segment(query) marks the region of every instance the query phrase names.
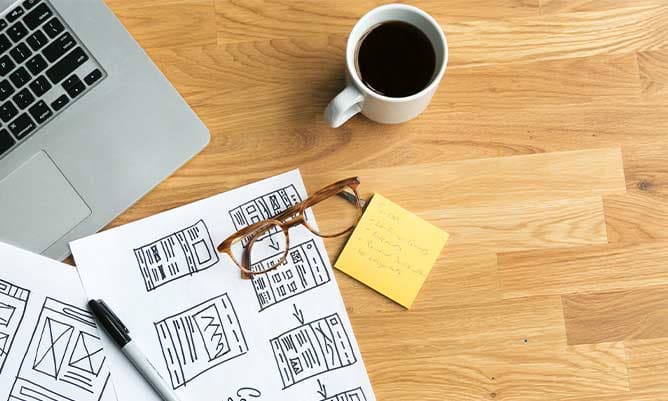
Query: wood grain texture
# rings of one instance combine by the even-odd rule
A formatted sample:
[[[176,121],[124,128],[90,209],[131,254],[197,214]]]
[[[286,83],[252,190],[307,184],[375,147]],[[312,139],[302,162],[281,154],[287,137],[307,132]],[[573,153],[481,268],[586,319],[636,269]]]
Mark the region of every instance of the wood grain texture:
[[[596,101],[603,101],[607,98],[616,100],[637,98],[640,90],[638,83],[638,61],[633,54],[625,54],[613,55],[606,54],[592,57],[534,61],[504,65],[469,67],[452,67],[447,72],[448,78],[443,84],[444,100],[449,107],[454,107],[458,110],[503,110],[542,105],[556,106],[561,105],[586,104]],[[552,85],[556,80],[560,85]]]
[[[399,204],[410,205],[413,212],[437,209],[446,204],[448,208],[499,205],[506,205],[529,200],[542,201],[589,197],[612,193],[624,193],[626,189],[621,153],[619,148],[610,148],[558,153],[553,153],[449,162],[438,165],[418,165],[377,169],[363,169],[347,170],[342,168],[333,172],[317,172],[306,168],[302,172],[306,181],[313,188],[322,187],[338,174],[346,176],[357,175],[363,177],[360,191],[368,194],[370,189],[382,193],[402,193],[392,199]]]
[[[501,287],[504,297],[509,298],[553,294],[564,294],[639,287],[668,284],[668,271],[665,267],[663,257],[668,257],[668,242],[621,243],[588,246],[572,249],[555,249],[505,253],[498,254],[498,265]]]
[[[598,11],[622,8],[632,4],[624,0],[539,0],[540,10],[540,14],[553,14],[566,12],[583,11],[595,12]],[[662,0],[638,0],[631,3],[635,6],[658,6],[666,3]]]
[[[647,98],[659,97],[665,91],[668,84],[668,67],[665,66],[668,61],[668,52],[664,50],[638,52],[638,63],[642,93]]]
[[[306,0],[299,1],[237,0],[215,0],[215,8],[220,18],[219,39],[220,43],[241,42],[290,37],[308,36],[323,33],[348,33],[356,20],[369,10],[380,5],[394,2],[389,0],[368,0],[354,1],[336,0],[325,3]],[[522,16],[532,17],[538,13],[538,0],[453,0],[446,3],[438,0],[415,0],[409,4],[422,8],[440,20],[454,19],[461,20],[475,20],[483,18],[502,18]]]
[[[161,1],[157,4],[150,0],[129,1],[119,0],[110,0],[106,2],[122,21],[126,27],[145,48],[174,47],[182,47],[197,46],[216,43],[216,30],[214,14],[211,0],[171,0]]]
[[[310,192],[335,180],[359,174],[364,195],[378,192],[450,232],[452,237],[409,312],[341,272],[336,275],[379,401],[508,400],[611,401],[668,401],[666,310],[668,225],[668,3],[664,0],[418,0],[410,2],[435,16],[446,32],[450,47],[450,66],[429,108],[420,117],[398,126],[383,126],[357,116],[337,130],[327,127],[321,116],[325,105],[344,85],[344,53],[347,35],[355,21],[371,8],[391,0],[107,0],[109,6],[212,132],[211,142],[205,150],[109,225],[123,224],[298,167]],[[346,240],[326,240],[329,256],[333,261]],[[318,222],[325,226],[331,217],[322,212]]]
[[[603,206],[601,198],[556,200],[551,202],[515,202],[497,206],[463,207],[453,207],[443,211],[418,213],[421,217],[444,229],[450,234],[449,245],[465,245],[470,248],[477,247],[487,251],[504,252],[546,248],[557,248],[587,244],[607,243]]]
[[[623,343],[609,343],[568,347],[532,345],[528,343],[520,347],[509,349],[474,349],[460,350],[450,355],[432,354],[426,357],[417,357],[410,348],[393,352],[369,352],[370,357],[379,362],[367,365],[371,372],[371,379],[385,387],[392,388],[392,399],[408,400],[416,394],[424,395],[428,399],[453,400],[514,400],[523,401],[553,399],[575,393],[595,395],[607,399],[607,395],[629,390]],[[396,369],[397,365],[408,366],[412,370],[422,372],[413,381],[404,381]]]
[[[380,313],[373,311],[362,311],[350,314],[364,352],[387,352],[391,354],[396,350],[407,347],[415,350],[416,354],[424,356],[423,352],[429,349],[436,353],[449,353],[476,348],[495,348],[502,347],[510,350],[525,347],[527,343],[554,346],[567,344],[560,296],[536,297],[529,300],[504,300],[475,305],[464,305],[448,308],[425,308],[408,311],[397,309]],[[377,339],[387,337],[390,332],[393,339],[391,344]],[[419,326],[419,336],[415,331]],[[357,321],[365,324],[355,325]]]
[[[562,13],[537,17],[525,17],[500,20],[483,20],[479,21],[446,23],[451,53],[451,64],[456,66],[465,65],[478,65],[575,57],[586,57],[601,54],[615,54],[657,49],[661,48],[668,34],[665,17],[668,16],[668,8],[664,5],[656,7],[632,5],[634,7],[616,8],[594,12]]]
[[[605,196],[603,200],[606,222],[608,242],[637,242],[649,240],[668,239],[668,203],[667,199],[654,197],[636,193]],[[644,191],[651,190],[648,184]]]
[[[665,393],[668,389],[668,381],[664,380],[668,372],[668,341],[665,337],[660,339],[629,341],[625,343],[625,351],[627,358],[627,365],[629,376],[629,382],[632,390],[641,391],[661,391],[661,395],[658,399],[665,398]]]
[[[564,295],[562,298],[567,335],[569,344],[586,344],[638,339],[647,339],[668,337],[668,287],[655,287],[603,293],[599,293]]]
[[[616,392],[613,394],[606,394],[604,399],[607,401],[664,401],[668,399],[664,392],[660,391],[651,391],[653,390],[645,391],[642,390],[638,391],[630,391]],[[593,395],[591,396],[577,396],[573,397],[571,396],[563,398],[558,398],[559,401],[601,401],[601,395]]]

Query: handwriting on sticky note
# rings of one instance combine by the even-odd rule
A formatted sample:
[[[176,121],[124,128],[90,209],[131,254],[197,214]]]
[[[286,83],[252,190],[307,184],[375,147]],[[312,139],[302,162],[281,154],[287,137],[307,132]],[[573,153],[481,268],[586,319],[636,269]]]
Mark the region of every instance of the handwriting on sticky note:
[[[396,275],[413,274],[426,278],[427,272],[424,266],[414,264],[420,260],[406,257],[414,253],[423,256],[428,256],[428,249],[416,243],[415,239],[403,235],[395,229],[396,224],[400,221],[399,216],[386,209],[383,204],[378,212],[378,216],[369,218],[369,224],[363,229],[367,232],[368,238],[364,245],[357,249],[358,254],[369,262],[369,266],[382,270],[386,270]]]
[[[372,199],[363,216],[338,259],[335,265],[341,270],[406,307],[410,307],[446,241],[448,234],[376,193]]]

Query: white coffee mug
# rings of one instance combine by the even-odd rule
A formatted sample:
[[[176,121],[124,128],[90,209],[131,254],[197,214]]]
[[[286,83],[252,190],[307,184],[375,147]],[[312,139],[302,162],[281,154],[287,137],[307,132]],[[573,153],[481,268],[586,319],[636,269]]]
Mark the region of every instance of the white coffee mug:
[[[415,7],[402,4],[390,4],[375,8],[363,16],[352,29],[347,42],[346,55],[346,78],[347,86],[330,102],[325,111],[325,120],[334,128],[338,127],[359,112],[374,121],[387,124],[395,124],[404,122],[417,116],[427,107],[445,72],[448,58],[448,47],[444,32],[435,19],[425,12]],[[430,83],[418,93],[405,97],[390,97],[384,96],[370,89],[363,83],[356,66],[356,60],[359,44],[368,32],[378,25],[390,21],[400,21],[409,23],[417,27],[424,32],[431,42],[435,51],[436,66],[434,75]]]

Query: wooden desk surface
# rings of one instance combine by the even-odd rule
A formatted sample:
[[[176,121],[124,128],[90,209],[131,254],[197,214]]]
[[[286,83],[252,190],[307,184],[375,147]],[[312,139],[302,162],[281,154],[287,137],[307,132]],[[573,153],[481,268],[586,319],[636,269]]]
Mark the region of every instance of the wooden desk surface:
[[[382,0],[275,0],[107,0],[113,10],[209,128],[213,138],[205,150],[111,225],[125,223],[297,167],[301,169],[309,191],[354,173],[361,177],[363,193],[379,192],[451,233],[451,240],[410,312],[405,310],[342,274],[336,273],[379,401],[492,400],[644,401],[668,399],[668,49],[668,7],[665,0],[414,0],[442,23],[450,44],[450,66],[430,108],[421,117],[400,126],[381,126],[358,116],[340,129],[328,129],[321,116],[326,103],[343,86],[344,41],[355,20]],[[336,255],[340,243],[328,243],[330,255]]]

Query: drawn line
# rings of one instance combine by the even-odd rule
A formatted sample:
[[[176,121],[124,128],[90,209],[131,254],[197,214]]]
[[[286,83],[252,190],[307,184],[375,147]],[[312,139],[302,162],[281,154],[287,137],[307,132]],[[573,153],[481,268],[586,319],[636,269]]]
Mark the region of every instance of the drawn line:
[[[219,262],[219,256],[213,244],[208,228],[202,219],[190,226],[133,250],[147,293],[163,285],[207,269]]]
[[[16,335],[23,320],[28,301],[30,295],[30,291],[4,280],[0,280],[0,374],[1,374],[8,356],[11,351]]]
[[[9,396],[9,401],[40,400],[52,400],[59,401],[91,399],[91,393],[97,400],[105,388],[109,373],[99,336],[97,338],[93,317],[88,311],[47,296],[44,302],[23,357]]]
[[[252,276],[253,287],[260,306],[261,312],[272,306],[280,303],[330,282],[331,278],[323,258],[313,238],[290,248],[285,264],[280,268],[264,274]],[[250,270],[261,271],[265,270],[284,254],[280,252],[252,264]],[[317,277],[314,271],[317,269],[321,272]]]
[[[183,311],[165,318],[158,322],[154,323],[167,369],[170,373],[171,384],[174,389],[184,386],[205,372],[224,363],[246,354],[249,349],[234,307],[227,294],[222,295],[209,299]]]
[[[323,318],[301,325],[270,340],[271,346],[283,385],[284,389],[307,379],[338,369],[352,365],[358,361],[353,352],[352,344],[338,314],[333,314]],[[333,341],[336,336],[341,341]]]
[[[325,399],[322,401],[368,401],[361,387],[358,388],[340,393]],[[323,388],[325,387],[320,387]]]

